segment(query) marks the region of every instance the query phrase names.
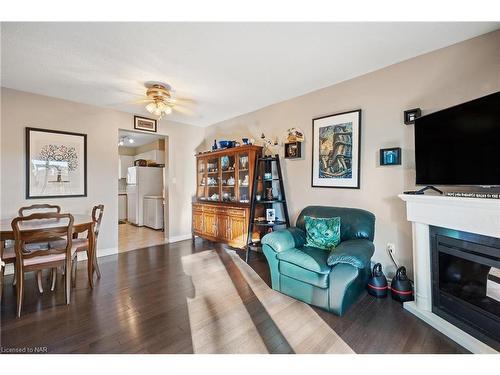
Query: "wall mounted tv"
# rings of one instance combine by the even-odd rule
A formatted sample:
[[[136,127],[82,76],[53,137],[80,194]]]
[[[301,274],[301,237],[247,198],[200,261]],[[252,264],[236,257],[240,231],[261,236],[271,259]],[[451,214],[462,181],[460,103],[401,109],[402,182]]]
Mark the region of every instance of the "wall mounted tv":
[[[416,180],[416,185],[465,185],[500,186],[500,91],[459,105],[417,118],[415,122]]]

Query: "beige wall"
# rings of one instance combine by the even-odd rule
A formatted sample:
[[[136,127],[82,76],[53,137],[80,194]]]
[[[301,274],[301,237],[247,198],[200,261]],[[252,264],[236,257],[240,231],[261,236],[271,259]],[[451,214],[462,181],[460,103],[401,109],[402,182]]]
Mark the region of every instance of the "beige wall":
[[[207,129],[205,149],[209,149],[214,139],[240,139],[244,136],[258,139],[263,131],[267,137],[283,137],[285,130],[291,127],[298,127],[304,130],[306,139],[301,160],[287,160],[283,162],[286,192],[293,222],[302,208],[309,204],[356,207],[367,209],[376,215],[376,247],[375,260],[392,269],[391,264],[385,249],[388,242],[395,242],[397,257],[400,263],[411,267],[411,227],[405,219],[405,205],[397,197],[402,191],[414,188],[414,128],[403,124],[403,110],[420,107],[425,114],[500,90],[500,30],[486,35],[393,65],[369,74],[216,124]],[[316,117],[356,109],[362,109],[361,174],[361,190],[312,188],[310,183],[311,175],[311,120]],[[378,162],[379,148],[399,147],[403,149],[403,166],[380,167]],[[263,89],[265,89],[265,77],[263,77]]]
[[[56,203],[61,205],[65,211],[76,213],[89,213],[93,204],[102,203],[106,206],[99,242],[100,249],[117,249],[118,211],[117,203],[118,179],[118,129],[133,129],[133,115],[111,110],[14,90],[1,88],[1,154],[1,187],[0,213],[2,218],[12,217],[22,205],[37,203]],[[24,132],[26,126],[83,133],[88,134],[88,159],[87,163],[88,185],[88,196],[81,198],[66,198],[25,200],[25,165]],[[170,239],[189,237],[191,225],[190,214],[190,205],[195,187],[195,167],[194,156],[196,149],[203,140],[203,131],[196,127],[160,120],[158,133],[169,137],[171,147],[169,151],[167,174],[167,187],[169,194],[168,210],[171,218],[167,233]]]

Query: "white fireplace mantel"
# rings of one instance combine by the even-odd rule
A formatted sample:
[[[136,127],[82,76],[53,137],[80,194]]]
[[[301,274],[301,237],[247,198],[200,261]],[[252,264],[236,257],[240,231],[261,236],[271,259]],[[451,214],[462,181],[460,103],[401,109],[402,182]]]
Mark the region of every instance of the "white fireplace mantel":
[[[474,353],[499,353],[492,348],[448,322],[432,312],[430,247],[429,226],[435,226],[500,238],[500,200],[494,199],[465,198],[421,195],[403,195],[398,195],[407,204],[407,219],[412,222],[413,236],[413,263],[415,291],[415,301],[405,303],[404,308],[411,312],[467,349]]]

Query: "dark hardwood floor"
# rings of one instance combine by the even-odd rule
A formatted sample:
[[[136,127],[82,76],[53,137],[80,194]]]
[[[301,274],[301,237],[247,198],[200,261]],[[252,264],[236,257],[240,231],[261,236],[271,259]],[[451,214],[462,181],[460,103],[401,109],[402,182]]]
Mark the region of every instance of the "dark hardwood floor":
[[[65,306],[62,278],[58,278],[58,286],[55,292],[46,291],[43,295],[38,295],[35,280],[31,275],[26,284],[26,292],[21,319],[15,319],[15,289],[11,286],[12,276],[6,276],[1,307],[0,345],[4,353],[14,348],[29,350],[34,348],[51,353],[193,353],[193,348],[190,322],[186,301],[196,292],[190,277],[184,273],[181,260],[183,256],[212,249],[223,251],[222,246],[197,239],[194,245],[189,241],[151,247],[111,256],[99,258],[102,278],[96,281],[94,291],[88,289],[84,262],[79,262],[76,288],[72,289],[71,305]],[[313,309],[357,353],[467,353],[464,349],[403,309],[400,304],[390,299],[376,299],[366,295],[342,318],[319,309]],[[266,261],[262,254],[252,253],[250,264],[266,283],[270,285],[269,273]],[[248,286],[236,285],[249,300],[256,298]],[[244,278],[238,278],[232,283],[244,283]],[[45,280],[46,290],[49,283]]]

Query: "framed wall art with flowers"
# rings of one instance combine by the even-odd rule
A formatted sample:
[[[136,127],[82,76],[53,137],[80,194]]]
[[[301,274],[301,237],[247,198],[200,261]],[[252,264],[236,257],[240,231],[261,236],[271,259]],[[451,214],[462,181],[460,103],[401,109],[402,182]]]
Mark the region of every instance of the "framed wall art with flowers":
[[[26,132],[26,199],[64,197],[82,197],[87,196],[87,135],[83,134],[27,127]]]

